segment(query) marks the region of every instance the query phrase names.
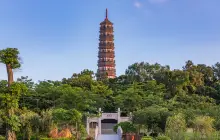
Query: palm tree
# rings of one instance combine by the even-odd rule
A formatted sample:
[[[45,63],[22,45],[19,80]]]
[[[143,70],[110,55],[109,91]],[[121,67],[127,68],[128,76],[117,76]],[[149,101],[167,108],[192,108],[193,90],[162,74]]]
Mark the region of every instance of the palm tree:
[[[6,67],[8,78],[8,94],[12,95],[12,92],[10,90],[10,86],[12,85],[13,81],[13,70],[16,69],[20,68],[21,65],[19,56],[19,52],[17,48],[5,48],[7,49],[0,50],[0,63],[2,63],[6,65]],[[6,140],[16,140],[16,135],[14,130],[13,129],[12,125],[8,124],[7,123],[6,130]],[[11,118],[14,114],[14,108],[12,106],[8,105],[6,107],[6,113],[8,118]]]

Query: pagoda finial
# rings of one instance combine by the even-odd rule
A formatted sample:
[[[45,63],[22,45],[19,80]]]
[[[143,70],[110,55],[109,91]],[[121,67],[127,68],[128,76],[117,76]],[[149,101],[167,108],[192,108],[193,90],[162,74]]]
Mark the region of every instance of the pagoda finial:
[[[108,9],[106,7],[106,19],[108,19]]]

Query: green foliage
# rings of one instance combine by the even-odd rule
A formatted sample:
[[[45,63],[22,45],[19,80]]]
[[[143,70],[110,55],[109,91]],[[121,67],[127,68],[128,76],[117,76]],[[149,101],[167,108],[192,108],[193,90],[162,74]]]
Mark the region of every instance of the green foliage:
[[[87,69],[84,70],[80,73],[79,74],[75,73],[73,74],[71,78],[67,79],[65,77],[62,81],[63,84],[67,84],[72,86],[73,87],[78,87],[88,90],[90,90],[93,83],[94,83],[93,79],[94,75],[93,71],[91,71]]]
[[[17,48],[5,48],[7,49],[0,50],[0,63],[9,64],[10,64],[11,68],[14,69],[18,68],[22,65],[20,63],[19,52]]]
[[[154,64],[151,65],[151,64],[143,62],[139,63],[135,63],[129,66],[125,73],[128,77],[129,81],[134,82],[134,81],[139,82],[143,82],[149,80],[153,80],[156,73],[157,74],[159,72],[169,70],[169,66],[162,66],[159,64],[158,63]]]
[[[92,100],[94,97],[94,96],[90,94],[91,93],[80,88],[74,88],[68,85],[63,85],[56,88],[56,93],[58,94],[59,92],[60,96],[57,100],[56,103],[57,105],[58,103],[57,107],[68,109],[76,109],[80,111],[90,110],[94,110],[95,109],[91,106],[94,105],[94,101]],[[53,96],[52,94],[51,96]]]
[[[34,131],[35,133],[40,127],[41,120],[40,116],[36,113],[28,110],[22,110],[22,112],[20,116],[19,117],[21,124],[21,132],[23,136],[23,138],[28,139],[28,140],[32,138],[31,137]]]
[[[136,130],[136,129],[134,125],[130,122],[120,122],[120,123],[114,126],[114,132],[117,132],[118,127],[120,126],[122,129],[124,134],[125,133],[129,133],[134,132],[135,134]]]
[[[0,140],[5,140],[5,137],[0,135]]]
[[[142,140],[153,140],[153,138],[149,136],[145,136],[140,139]]]
[[[158,83],[154,80],[152,80],[144,83],[136,83],[136,82],[132,84],[124,91],[122,91],[115,97],[117,106],[124,109],[123,110],[128,113],[136,111],[144,108],[149,106],[156,105],[160,105],[164,104],[164,100],[163,98],[165,94],[165,86],[162,84],[156,84]]]
[[[67,110],[60,108],[56,108],[58,109],[54,109],[52,114],[53,118],[53,119],[56,123],[61,122],[63,123],[64,122],[71,124],[75,124],[77,121],[78,123],[81,122],[82,117],[81,113],[74,109],[68,110]]]
[[[18,83],[14,82],[10,87],[7,92],[0,94],[1,106],[1,111],[0,116],[7,125],[11,126],[12,130],[15,131],[19,131],[20,123],[19,116],[18,118],[17,114],[14,114],[14,109],[17,109],[19,105],[18,102],[22,94],[23,94],[27,91],[27,87],[23,84],[22,83]],[[11,115],[8,115],[9,114]]]
[[[168,97],[170,98],[174,96],[178,93],[182,92],[182,90],[184,90],[189,83],[189,73],[185,71],[178,70],[174,70],[172,71],[165,71],[161,73],[158,73],[155,77],[156,81],[160,83],[163,83],[168,90],[170,94]]]
[[[181,115],[179,112],[179,114],[172,116],[168,117],[167,121],[166,122],[166,135],[170,137],[172,139],[184,139],[184,135],[183,135],[186,131],[186,124],[185,119],[182,113]]]
[[[213,132],[215,131],[213,127],[213,125],[214,119],[208,116],[199,116],[195,118],[193,128],[194,132],[195,132],[201,136],[202,137],[209,137],[212,133]]]
[[[92,117],[101,116],[97,109],[101,107],[104,112],[115,112],[119,106],[123,110],[122,115],[128,116],[132,111],[133,117],[133,123],[121,123],[115,126],[115,130],[120,125],[125,132],[136,132],[135,125],[138,132],[153,136],[160,135],[165,132],[172,139],[182,139],[187,137],[192,138],[194,137],[199,138],[204,137],[208,138],[214,135],[215,131],[220,129],[220,112],[219,108],[220,98],[220,62],[211,67],[204,64],[195,64],[189,60],[182,69],[176,70],[172,70],[167,66],[163,66],[159,64],[150,64],[146,62],[136,63],[129,66],[124,75],[121,75],[114,79],[105,79],[101,81],[94,79],[95,73],[86,69],[79,73],[75,73],[69,78],[64,78],[60,81],[56,81],[46,80],[35,83],[27,77],[22,76],[8,88],[8,82],[5,80],[0,81],[0,126],[5,123],[11,126],[14,131],[21,131],[17,133],[23,133],[26,139],[30,139],[30,135],[44,134],[44,136],[48,134],[52,127],[62,128],[65,124],[75,128],[82,134],[85,133],[85,129],[84,122],[88,116]],[[17,49],[9,48],[0,51],[0,62],[6,64],[11,64],[11,69],[20,68],[19,52]],[[193,128],[194,132],[190,133],[188,137],[187,127]],[[160,136],[156,139],[169,139],[164,136]]]
[[[41,127],[42,132],[44,132],[48,133],[54,126],[53,118],[52,114],[52,110],[50,109],[51,110],[46,110],[41,112],[40,114],[41,118],[41,124],[40,129]]]
[[[14,82],[10,87],[7,92],[0,94],[1,103],[1,107],[5,109],[8,108],[18,108],[18,104],[19,106],[18,102],[22,94],[25,94],[27,90],[27,88],[24,84],[20,83],[18,83]]]
[[[172,140],[167,136],[159,136],[155,138],[157,139],[155,140]]]
[[[75,140],[75,138],[40,138],[40,140]]]
[[[2,127],[4,122],[0,116],[0,129]],[[1,110],[0,109],[0,111],[1,111]]]
[[[158,106],[151,106],[141,110],[137,110],[139,111],[134,112],[133,119],[134,124],[145,125],[151,133],[155,133],[157,134],[164,131],[167,117],[170,115],[170,114],[167,108],[162,107]]]
[[[62,108],[56,108],[58,109],[54,109],[52,112],[53,119],[52,119],[54,123],[56,123],[59,127],[59,125],[64,126],[72,126],[78,130],[83,134],[85,134],[86,131],[82,121],[82,114],[78,111],[75,109],[66,110]]]

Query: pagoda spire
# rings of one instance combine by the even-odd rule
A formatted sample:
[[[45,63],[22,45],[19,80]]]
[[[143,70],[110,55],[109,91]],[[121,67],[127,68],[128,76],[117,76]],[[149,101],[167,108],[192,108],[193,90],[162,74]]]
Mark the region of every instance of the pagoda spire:
[[[108,9],[106,7],[106,19],[108,19]]]
[[[108,9],[106,9],[106,15],[105,20],[100,23],[100,28],[99,43],[98,60],[98,66],[97,75],[97,79],[100,80],[107,78],[114,78],[116,77],[115,58],[114,41],[114,36],[113,32],[114,32],[113,28],[113,24],[112,22],[108,20]]]

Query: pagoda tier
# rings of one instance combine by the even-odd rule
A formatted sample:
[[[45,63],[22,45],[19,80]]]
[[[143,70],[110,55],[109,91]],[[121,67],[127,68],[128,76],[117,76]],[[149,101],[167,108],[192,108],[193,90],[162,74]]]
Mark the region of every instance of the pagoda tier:
[[[98,61],[98,65],[97,78],[99,79],[110,78],[114,78],[116,77],[115,60],[114,44],[113,23],[108,20],[107,9],[106,10],[106,17],[104,21],[100,23],[100,27],[99,44]]]

